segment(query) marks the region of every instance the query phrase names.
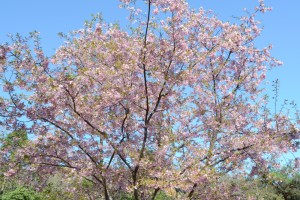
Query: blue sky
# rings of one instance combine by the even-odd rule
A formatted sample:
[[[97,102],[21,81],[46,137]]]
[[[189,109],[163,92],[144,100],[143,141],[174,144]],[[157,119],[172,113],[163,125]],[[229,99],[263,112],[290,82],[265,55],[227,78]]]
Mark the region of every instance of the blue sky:
[[[0,15],[0,44],[8,40],[6,36],[9,33],[20,33],[25,36],[28,32],[36,30],[41,33],[42,43],[43,47],[49,54],[53,53],[56,48],[61,45],[63,41],[57,36],[58,31],[66,33],[69,31],[82,28],[85,20],[91,19],[91,14],[102,13],[105,20],[112,22],[118,21],[121,23],[125,23],[126,13],[124,10],[118,8],[118,0],[50,0],[28,0],[24,1],[20,0],[7,0],[1,2]],[[280,81],[280,100],[286,99],[293,100],[300,106],[300,95],[299,91],[300,81],[300,70],[298,60],[300,57],[300,11],[299,13],[300,4],[300,0],[266,0],[265,2],[273,7],[273,11],[260,16],[264,29],[262,36],[257,40],[257,44],[262,47],[271,43],[274,46],[273,55],[284,62],[284,66],[270,72],[268,78],[270,82],[278,78]],[[189,0],[190,5],[195,8],[202,6],[207,9],[212,9],[222,20],[232,20],[232,16],[240,16],[243,12],[243,7],[253,8],[256,0],[195,0]],[[272,97],[271,88],[268,92]]]

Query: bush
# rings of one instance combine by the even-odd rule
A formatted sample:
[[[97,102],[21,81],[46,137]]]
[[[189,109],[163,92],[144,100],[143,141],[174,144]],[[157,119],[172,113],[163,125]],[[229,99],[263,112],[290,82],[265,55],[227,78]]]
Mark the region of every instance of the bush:
[[[23,187],[20,187],[12,191],[5,193],[0,199],[3,200],[42,200],[44,199],[42,195],[41,195],[35,191],[34,190]]]

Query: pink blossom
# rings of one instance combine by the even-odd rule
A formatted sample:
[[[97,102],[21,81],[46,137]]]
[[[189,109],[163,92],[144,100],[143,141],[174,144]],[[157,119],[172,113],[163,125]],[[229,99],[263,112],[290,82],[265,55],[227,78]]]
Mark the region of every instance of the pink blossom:
[[[8,171],[4,173],[4,177],[5,176],[9,177],[14,175],[18,172],[17,171],[13,169],[9,169]]]

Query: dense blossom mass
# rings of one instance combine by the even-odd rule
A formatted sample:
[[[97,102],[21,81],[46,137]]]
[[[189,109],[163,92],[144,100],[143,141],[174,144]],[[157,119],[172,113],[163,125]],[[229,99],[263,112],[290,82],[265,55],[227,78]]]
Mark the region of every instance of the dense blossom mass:
[[[0,64],[1,82],[4,92],[0,99],[1,126],[9,130],[26,130],[30,139],[27,145],[19,149],[11,161],[8,155],[9,149],[1,151],[0,162],[9,163],[10,169],[6,173],[7,177],[13,175],[20,169],[19,161],[24,161],[23,170],[34,171],[42,175],[50,174],[63,169],[66,176],[90,180],[106,199],[113,199],[113,195],[117,192],[131,193],[135,199],[154,199],[158,192],[162,191],[173,198],[184,199],[219,199],[231,199],[232,191],[220,183],[212,187],[205,187],[211,183],[217,183],[224,174],[239,175],[254,175],[276,164],[276,159],[284,152],[297,150],[298,124],[279,111],[271,112],[266,105],[267,100],[263,94],[261,83],[265,80],[267,69],[282,64],[270,55],[271,46],[260,49],[255,47],[254,42],[261,32],[256,14],[269,10],[261,0],[253,13],[243,17],[235,23],[221,21],[211,13],[203,9],[195,10],[190,8],[185,0],[149,0],[140,7],[129,0],[122,0],[123,6],[129,9],[132,26],[130,31],[124,30],[116,25],[107,25],[103,21],[87,23],[84,29],[73,32],[65,36],[66,41],[52,57],[46,57],[41,47],[38,33],[33,33],[27,38],[17,36],[12,38],[12,43],[0,45]]]

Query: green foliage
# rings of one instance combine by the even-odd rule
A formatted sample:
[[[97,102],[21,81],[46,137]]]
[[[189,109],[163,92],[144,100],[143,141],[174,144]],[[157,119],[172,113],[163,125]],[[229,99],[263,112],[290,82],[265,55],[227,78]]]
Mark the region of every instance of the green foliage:
[[[291,174],[286,172],[290,171],[288,169],[285,171],[280,171],[271,173],[268,179],[270,185],[272,185],[275,190],[277,194],[279,194],[283,196],[285,200],[299,200],[300,198],[300,174]]]
[[[40,194],[31,189],[30,189],[24,187],[20,187],[12,191],[6,193],[2,195],[1,200],[44,200],[43,196]]]
[[[13,147],[17,148],[18,147],[22,147],[28,140],[27,132],[23,130],[18,130],[10,133],[5,137],[2,140],[3,145],[2,148]]]
[[[15,161],[16,157],[16,151],[27,143],[28,139],[26,131],[22,130],[17,130],[8,134],[2,135],[1,134],[0,141],[0,150],[5,150],[8,152],[5,154],[1,155],[3,160],[8,164],[6,165],[0,165],[0,194],[4,194],[9,195],[11,192],[16,191],[23,191],[23,189],[19,188],[20,189],[16,190],[19,186],[20,175],[19,171],[16,177],[11,177],[9,178],[4,176],[4,173],[8,171],[9,167],[8,163],[12,161]],[[25,163],[23,162],[19,162],[18,164],[21,169],[21,165]],[[15,195],[13,192],[11,195]]]
[[[61,174],[58,173],[53,176],[49,178],[47,182],[47,186],[44,188],[43,193],[47,200],[64,200],[71,199],[72,194],[71,194],[65,190],[68,186],[66,180],[64,183],[64,179],[61,175]]]
[[[5,149],[10,151],[7,152],[10,152],[6,155],[9,159],[14,160],[15,158],[15,154],[17,150],[18,149],[25,146],[28,141],[28,139],[27,132],[24,130],[16,130],[3,137],[0,138],[0,149]]]
[[[120,193],[118,199],[121,200],[134,200],[134,198],[132,197],[133,196],[125,193],[122,193],[121,195]]]
[[[172,200],[174,199],[170,197],[163,192],[161,191],[159,191],[155,199],[156,200]]]
[[[281,194],[278,194],[274,188],[270,185],[267,185],[263,183],[258,179],[256,178],[257,179],[247,180],[243,180],[243,181],[246,186],[242,190],[246,195],[247,198],[253,198],[261,200],[284,200],[284,199]]]
[[[63,172],[59,172],[48,178],[47,185],[43,189],[43,194],[47,200],[74,200],[72,199],[81,200],[89,200],[87,199],[102,200],[97,197],[100,197],[98,188],[90,181],[85,179],[79,179],[75,177],[67,181],[65,176],[64,178]]]
[[[295,172],[292,166],[286,166],[280,169],[272,170],[258,175],[258,177],[249,179],[242,179],[237,183],[241,186],[243,194],[244,192],[248,196],[255,197],[256,199],[277,200],[300,200],[300,173]]]
[[[85,179],[83,179],[81,185],[82,183],[82,187],[86,189],[90,189],[93,188],[94,184],[91,182]]]

